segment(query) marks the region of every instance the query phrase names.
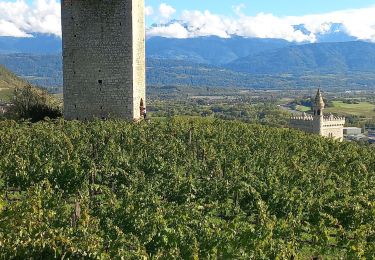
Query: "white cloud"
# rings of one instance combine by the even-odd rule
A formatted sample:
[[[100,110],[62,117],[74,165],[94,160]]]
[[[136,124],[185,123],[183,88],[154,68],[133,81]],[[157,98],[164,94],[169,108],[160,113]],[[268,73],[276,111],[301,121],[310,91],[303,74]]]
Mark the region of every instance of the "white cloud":
[[[185,28],[180,24],[176,22],[168,25],[164,26],[151,27],[147,32],[148,37],[157,36],[161,36],[169,38],[187,38],[189,37],[189,33],[186,28]]]
[[[24,0],[18,0],[14,2],[0,2],[0,36],[10,36],[21,37],[28,36],[32,33],[42,33],[53,34],[59,36],[61,35],[60,22],[60,3],[55,0],[35,0],[32,5],[28,5]]]
[[[246,16],[242,15],[239,19],[234,21],[234,25],[230,33],[231,34],[248,37],[269,38],[277,38],[284,39],[290,41],[302,42],[305,41],[314,41],[315,37],[312,35],[305,35],[300,31],[294,29],[293,24],[289,23],[285,18],[280,18],[270,14],[261,13],[253,17],[251,16]]]
[[[153,10],[152,6],[146,6],[145,9],[145,14],[146,16],[150,16],[154,14],[154,8]]]
[[[242,15],[242,10],[246,8],[246,5],[242,3],[241,4],[234,6],[232,6],[232,8],[235,14],[239,15],[238,16]]]
[[[184,35],[181,33],[182,29],[177,30],[177,25],[173,26],[176,30],[176,37],[193,37],[213,35],[225,38],[235,35],[247,37],[272,38],[276,38],[299,42],[315,42],[317,38],[318,34],[323,34],[330,30],[333,23],[340,23],[347,34],[361,40],[369,40],[375,42],[375,6],[359,9],[338,11],[324,14],[320,14],[301,16],[294,16],[278,17],[272,14],[260,13],[254,16],[247,16],[243,14],[244,4],[232,7],[235,17],[227,17],[214,14],[208,11],[183,11],[181,17],[185,27]],[[172,28],[168,25],[161,25],[157,28],[153,27],[148,31],[149,35],[157,35],[167,37],[175,37]],[[305,34],[293,26],[303,24],[310,33]],[[152,34],[149,33],[152,29]]]
[[[187,22],[188,28],[190,32],[190,37],[204,36],[215,35],[224,38],[231,37],[228,33],[228,29],[230,29],[232,24],[232,20],[222,17],[213,14],[208,11],[203,12],[197,11],[184,11],[182,14],[182,20]]]
[[[160,16],[165,19],[169,19],[176,11],[176,9],[175,9],[171,6],[164,3],[162,3],[161,5],[160,3],[159,10]]]
[[[369,40],[375,42],[375,5],[367,8],[339,11],[322,14],[315,14],[303,16],[293,16],[279,17],[268,13],[260,13],[254,16],[248,16],[243,13],[244,4],[232,7],[232,16],[223,16],[214,14],[209,11],[200,11],[188,10],[182,11],[178,21],[167,22],[176,15],[176,9],[167,4],[163,3],[155,10],[150,6],[146,6],[145,13],[148,18],[159,24],[147,29],[148,36],[158,36],[184,38],[213,35],[226,38],[236,35],[247,37],[276,38],[299,42],[307,41],[312,42],[316,41],[318,34],[323,34],[330,30],[332,22],[343,24],[342,29],[349,35],[362,40]],[[61,36],[60,15],[60,0],[35,0],[30,4],[25,0],[0,0],[0,36],[30,37],[32,33],[46,33]],[[307,35],[293,27],[300,24],[304,24],[306,29],[312,33]]]
[[[14,24],[10,22],[4,20],[0,20],[0,36],[4,36],[23,37],[30,37],[32,36],[26,33],[27,32],[22,31]]]
[[[367,8],[338,11],[325,14],[308,15],[301,17],[288,17],[284,19],[291,24],[302,23],[306,25],[306,28],[314,34],[320,33],[324,33],[330,29],[329,24],[332,23],[341,23],[348,34],[362,40],[370,40],[375,42],[375,6],[371,7]]]

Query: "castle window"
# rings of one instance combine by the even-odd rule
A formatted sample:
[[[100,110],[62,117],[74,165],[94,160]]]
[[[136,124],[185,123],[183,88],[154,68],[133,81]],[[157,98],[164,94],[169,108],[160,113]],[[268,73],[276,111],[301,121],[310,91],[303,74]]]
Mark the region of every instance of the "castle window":
[[[98,80],[98,83],[101,84],[104,82],[102,80]]]

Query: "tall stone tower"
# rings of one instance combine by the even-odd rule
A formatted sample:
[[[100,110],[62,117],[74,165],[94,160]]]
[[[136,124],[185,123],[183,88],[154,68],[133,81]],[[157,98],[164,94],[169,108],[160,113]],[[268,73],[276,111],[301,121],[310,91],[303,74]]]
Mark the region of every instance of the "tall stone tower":
[[[66,119],[88,120],[94,118],[119,118],[135,120],[141,118],[146,105],[145,94],[145,43],[144,0],[62,0],[63,67],[64,77],[64,115]]]

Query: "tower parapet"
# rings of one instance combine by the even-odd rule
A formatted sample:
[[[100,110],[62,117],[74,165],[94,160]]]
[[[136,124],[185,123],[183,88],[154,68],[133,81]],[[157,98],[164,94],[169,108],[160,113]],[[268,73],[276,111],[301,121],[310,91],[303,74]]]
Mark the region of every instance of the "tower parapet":
[[[344,121],[346,120],[345,117],[339,117],[331,115],[327,115],[329,116],[324,116],[323,119],[324,122],[328,122],[333,121],[331,122],[338,121]]]

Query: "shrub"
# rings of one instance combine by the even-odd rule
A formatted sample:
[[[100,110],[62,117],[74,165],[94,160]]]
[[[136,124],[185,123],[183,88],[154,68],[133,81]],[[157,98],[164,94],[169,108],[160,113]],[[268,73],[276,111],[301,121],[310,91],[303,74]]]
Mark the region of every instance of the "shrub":
[[[12,100],[13,107],[6,113],[6,117],[18,120],[21,119],[31,120],[32,122],[36,122],[42,120],[47,117],[52,119],[60,117],[62,115],[60,106],[58,101],[46,91],[32,86],[28,85],[23,87],[15,89],[13,93]]]

